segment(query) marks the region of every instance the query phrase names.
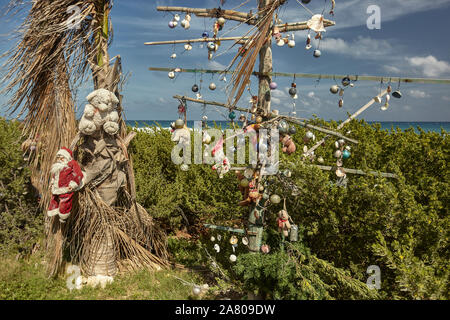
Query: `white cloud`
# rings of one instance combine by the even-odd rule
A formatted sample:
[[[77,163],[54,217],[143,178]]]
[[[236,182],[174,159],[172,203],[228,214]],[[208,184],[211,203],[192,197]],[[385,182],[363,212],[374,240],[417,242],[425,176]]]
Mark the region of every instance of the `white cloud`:
[[[444,96],[443,95],[442,100],[446,101],[450,101],[450,97],[448,96]]]
[[[419,90],[409,90],[409,95],[415,98],[426,98],[430,96],[430,95],[423,91]]]
[[[339,38],[338,39],[332,38],[325,38],[322,42],[322,47],[325,51],[361,59],[368,59],[372,60],[383,59],[390,55],[394,52],[393,48],[388,40],[376,39],[369,37],[358,36],[357,38],[350,42],[344,40]]]
[[[450,73],[450,66],[449,62],[437,60],[434,56],[430,55],[426,57],[418,57],[406,58],[410,66],[414,67],[420,70],[422,74],[428,77],[437,77],[441,75]]]
[[[399,74],[403,71],[399,68],[394,66],[386,65],[385,65],[384,64],[383,69],[386,71],[392,73]]]

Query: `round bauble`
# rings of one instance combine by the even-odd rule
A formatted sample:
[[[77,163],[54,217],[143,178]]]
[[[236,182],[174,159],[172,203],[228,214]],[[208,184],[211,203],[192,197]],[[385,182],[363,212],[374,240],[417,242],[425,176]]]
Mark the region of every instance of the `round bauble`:
[[[296,128],[294,126],[290,126],[288,132],[290,135],[294,135],[296,132]]]
[[[272,82],[269,84],[269,88],[272,90],[278,89],[277,88],[277,83],[276,82]]]
[[[244,188],[248,187],[249,185],[249,180],[245,178],[241,180],[240,181],[240,186]]]
[[[317,49],[315,50],[314,51],[313,55],[315,58],[319,58],[321,55],[321,51]]]
[[[296,95],[297,93],[297,89],[292,87],[289,89],[289,95],[292,97]]]
[[[185,172],[189,170],[189,166],[186,164],[181,164],[180,169]]]
[[[217,20],[217,23],[221,26],[223,26],[224,25],[226,21],[225,18],[221,17]]]
[[[311,131],[307,131],[309,132],[306,132],[305,137],[308,139],[313,139],[314,135]]]
[[[228,116],[229,116],[230,119],[233,120],[236,118],[236,115],[234,111],[231,111]]]
[[[337,85],[333,85],[332,87],[331,85],[330,91],[331,93],[336,94],[339,92],[339,86]]]
[[[202,33],[202,37],[205,38],[209,38],[209,33],[205,31],[205,32]]]
[[[212,82],[211,84],[210,82],[209,89],[211,90],[215,90],[216,88],[216,84]]]
[[[175,77],[175,73],[172,71],[168,73],[168,77],[171,79],[174,79]]]
[[[270,202],[274,204],[277,204],[281,202],[281,199],[279,195],[275,194],[274,194],[270,196]]]
[[[207,47],[209,51],[215,51],[216,47],[215,43],[213,42],[208,42]]]
[[[193,287],[193,291],[192,291],[194,295],[198,296],[199,294],[200,296],[201,291],[201,287],[196,285],[196,286]]]
[[[345,149],[342,154],[343,159],[347,159],[350,158],[351,153],[349,153],[351,152]]]
[[[170,29],[171,28],[175,28],[176,24],[175,26],[174,21],[169,21],[168,25]]]
[[[197,84],[195,84],[192,86],[192,90],[194,93],[198,92],[199,88]]]

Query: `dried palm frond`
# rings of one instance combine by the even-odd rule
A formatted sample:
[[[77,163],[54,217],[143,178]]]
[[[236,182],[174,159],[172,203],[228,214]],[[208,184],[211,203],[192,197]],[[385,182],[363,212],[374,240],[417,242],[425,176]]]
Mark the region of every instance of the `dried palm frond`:
[[[280,1],[277,0],[267,6],[260,11],[260,16],[263,16],[262,20],[258,21],[258,29],[249,38],[244,46],[246,49],[232,75],[232,82],[233,86],[229,97],[228,104],[232,107],[237,104],[245,90],[246,86],[247,86],[257,59],[261,49],[270,39],[270,35],[269,31],[271,27],[275,10],[280,6]],[[238,60],[242,53],[238,52],[231,64],[229,68]]]
[[[18,31],[19,41],[15,47],[4,55],[8,58],[4,66],[8,71],[2,80],[5,86],[1,93],[13,93],[8,103],[11,114],[19,111],[19,116],[24,116],[24,135],[37,144],[31,164],[32,182],[41,194],[41,208],[46,210],[50,197],[49,187],[50,171],[57,150],[64,146],[76,148],[79,139],[87,141],[93,137],[84,137],[76,133],[76,124],[72,92],[84,80],[88,69],[92,71],[94,89],[105,88],[114,92],[121,102],[118,86],[121,79],[120,56],[112,68],[109,63],[108,46],[113,38],[109,16],[113,0],[50,0],[24,1],[12,0],[8,8],[10,13],[18,13],[23,4],[31,4],[31,9]],[[49,275],[55,275],[60,271],[66,246],[70,248],[70,257],[80,262],[84,271],[88,273],[103,272],[114,273],[117,264],[122,258],[132,261],[132,266],[145,266],[151,268],[167,265],[168,256],[165,234],[154,225],[146,211],[136,203],[132,163],[127,154],[125,145],[120,145],[126,160],[126,170],[129,198],[119,209],[106,204],[100,196],[100,187],[96,190],[84,189],[74,197],[74,205],[70,222],[61,225],[57,218],[46,218],[47,251],[49,260]],[[126,129],[119,103],[120,125],[119,142],[126,139]],[[116,161],[109,150],[111,164]],[[119,169],[113,166],[113,172],[116,177]]]

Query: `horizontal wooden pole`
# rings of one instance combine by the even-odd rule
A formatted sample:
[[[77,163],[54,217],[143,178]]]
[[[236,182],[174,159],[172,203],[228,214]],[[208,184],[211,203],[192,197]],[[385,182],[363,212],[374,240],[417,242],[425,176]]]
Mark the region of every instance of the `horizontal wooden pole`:
[[[346,173],[364,175],[369,175],[369,174],[377,176],[378,175],[389,178],[396,178],[398,177],[394,174],[390,173],[379,173],[375,171],[371,171],[367,172],[363,171],[364,170],[354,169],[342,168],[345,172]],[[312,165],[315,166],[322,170],[331,171],[334,169],[337,169],[337,167],[328,166],[318,165]]]
[[[372,81],[388,83],[390,80],[392,84],[394,84],[399,82],[408,83],[441,84],[450,84],[450,79],[419,78],[406,78],[383,76],[357,76],[325,74],[317,74],[295,73],[285,73],[277,72],[265,73],[253,72],[252,74],[256,76],[262,75],[267,76],[286,77],[293,78],[294,76],[297,78],[329,79],[339,80],[343,78],[348,76],[352,81],[364,80],[365,81]],[[231,74],[235,71],[231,70],[227,71],[221,70],[195,69],[180,69],[180,72],[195,73],[214,73],[220,74],[222,73]],[[149,70],[152,71],[172,71],[174,68],[150,67]]]
[[[284,116],[280,116],[280,117],[285,119],[286,121],[298,124],[307,128],[331,135],[333,135],[340,138],[348,141],[352,143],[357,144],[359,143],[359,141],[347,137],[338,132],[337,132],[327,129],[313,125],[307,123],[303,121],[296,119],[293,117]]]
[[[166,6],[158,6],[156,11],[164,11],[179,12],[192,13],[200,17],[215,17],[217,18],[222,17],[229,20],[233,20],[241,22],[246,22],[253,25],[256,24],[256,18],[252,18],[253,15],[250,13],[245,13],[232,10],[225,10],[217,8],[210,9],[202,8],[190,8],[186,7]]]
[[[309,28],[307,25],[307,21],[303,21],[305,22],[300,22],[281,24],[277,24],[276,26],[279,30],[281,32],[288,32],[295,31],[308,30]],[[336,22],[326,19],[324,19],[324,27],[330,27],[335,26]]]
[[[149,42],[145,42],[144,45],[160,45],[171,44],[192,43],[206,42],[227,41],[232,41],[230,40],[239,41],[240,44],[241,43],[246,43],[244,42],[250,38],[248,37],[225,37],[221,38],[200,38],[184,40],[171,40],[161,41]]]
[[[230,109],[230,105],[229,105],[222,103],[213,101],[209,101],[198,99],[191,98],[186,96],[175,95],[173,98],[183,100],[184,98],[184,100],[200,104],[204,104],[213,105],[225,108]],[[249,110],[247,109],[237,107],[233,107],[233,110],[236,110],[242,112],[249,112]]]

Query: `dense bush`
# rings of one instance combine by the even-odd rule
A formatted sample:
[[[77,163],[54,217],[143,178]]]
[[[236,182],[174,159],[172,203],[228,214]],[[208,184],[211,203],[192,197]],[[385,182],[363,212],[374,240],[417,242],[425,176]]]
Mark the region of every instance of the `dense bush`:
[[[20,147],[22,142],[21,137],[21,130],[19,122],[10,121],[0,118],[0,230],[0,254],[5,255],[13,252],[26,253],[30,252],[37,239],[42,232],[43,218],[37,209],[38,200],[31,186],[30,175],[27,165],[23,159]]]
[[[347,188],[335,186],[336,177],[333,172],[323,171],[301,160],[302,139],[306,130],[298,127],[294,139],[297,143],[297,152],[289,157],[281,153],[281,163],[292,170],[292,182],[296,184],[301,192],[299,196],[290,196],[290,192],[277,183],[271,184],[271,190],[287,198],[287,209],[294,220],[304,231],[304,243],[314,258],[331,264],[341,272],[350,272],[352,278],[364,283],[368,277],[366,270],[371,265],[378,265],[381,269],[382,286],[379,295],[385,298],[410,299],[448,299],[449,258],[448,243],[449,221],[448,212],[450,176],[448,162],[450,151],[450,140],[446,132],[439,133],[409,130],[381,130],[380,125],[369,125],[363,121],[353,120],[346,128],[350,136],[358,140],[360,144],[352,146],[352,156],[343,165],[348,168],[396,173],[399,179],[384,178],[373,176],[349,175]],[[235,205],[241,198],[236,177],[231,171],[222,180],[206,165],[191,165],[188,172],[183,172],[169,160],[172,146],[169,133],[156,131],[150,134],[139,132],[132,149],[135,166],[139,200],[155,215],[164,219],[172,229],[207,221],[217,224],[241,227],[249,212]],[[251,275],[259,272],[268,277],[268,270],[287,259],[288,254],[276,246],[273,255],[258,258],[252,255],[239,255],[237,268],[233,274],[244,283],[246,289],[251,290],[262,286],[261,281]],[[281,298],[337,298],[364,297],[344,290],[339,293],[330,289],[324,292],[330,282],[319,285],[313,293],[309,294],[300,287],[296,293],[281,283],[295,283],[298,276],[292,269],[281,280],[279,275],[271,275],[274,282],[281,286],[272,297]],[[276,232],[276,215],[282,204],[268,208],[266,241],[277,244],[280,239]],[[326,165],[334,165],[334,139],[330,138],[315,154],[324,158]],[[314,119],[312,123],[335,129],[338,123]],[[323,280],[323,273],[316,264],[313,271]],[[224,266],[229,267],[228,259],[223,259]],[[316,133],[317,140],[324,136]]]
[[[291,156],[281,155],[281,165],[292,170],[291,182],[298,186],[301,195],[295,196],[277,181],[270,184],[270,190],[286,198],[288,212],[299,227],[302,239],[296,244],[279,246],[281,238],[276,229],[276,214],[282,205],[273,205],[268,208],[264,241],[273,248],[269,255],[246,254],[242,245],[237,249],[238,261],[233,264],[228,261],[231,247],[214,256],[234,283],[244,290],[256,292],[275,299],[374,298],[374,292],[367,292],[363,286],[368,276],[367,267],[377,264],[380,268],[382,284],[377,296],[389,299],[449,299],[449,293],[449,198],[450,174],[449,170],[450,140],[446,132],[439,133],[408,130],[381,130],[380,125],[369,125],[362,121],[352,121],[346,128],[347,135],[359,140],[359,145],[352,145],[352,157],[345,161],[344,167],[396,173],[397,179],[349,174],[347,187],[337,187],[335,173],[321,170],[301,160],[302,139],[306,129],[298,127],[294,139],[297,143],[297,152]],[[208,262],[203,249],[213,250],[208,234],[201,225],[205,222],[242,228],[249,211],[236,205],[241,199],[236,177],[231,171],[221,180],[209,165],[191,165],[186,173],[170,161],[170,154],[173,147],[169,132],[154,127],[152,132],[138,132],[129,149],[134,162],[138,200],[173,236],[169,244],[175,259],[188,265]],[[19,123],[0,120],[0,242],[2,252],[28,251],[42,231],[42,213],[36,212],[37,202],[29,183],[29,173],[22,158]],[[333,165],[334,139],[330,138],[315,153],[325,158],[325,165]],[[177,240],[176,232],[186,227],[192,238],[191,242]],[[336,129],[337,123],[314,119],[312,123]],[[223,232],[223,238],[230,235]],[[318,140],[323,136],[316,134]]]

